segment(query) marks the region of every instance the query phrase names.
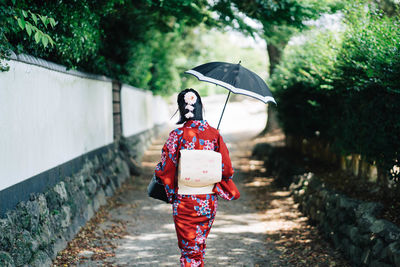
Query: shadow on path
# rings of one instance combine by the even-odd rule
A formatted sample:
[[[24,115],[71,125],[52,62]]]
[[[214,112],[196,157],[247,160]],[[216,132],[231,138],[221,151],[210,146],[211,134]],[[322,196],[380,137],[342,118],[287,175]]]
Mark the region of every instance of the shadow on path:
[[[217,215],[207,241],[205,266],[348,266],[339,254],[320,238],[315,229],[307,224],[307,220],[297,209],[288,191],[282,191],[272,186],[272,178],[265,176],[264,162],[251,159],[252,147],[258,142],[272,141],[282,142],[282,136],[277,136],[255,139],[250,139],[248,134],[243,133],[224,137],[229,148],[235,171],[234,179],[241,193],[241,199],[229,202],[219,199]],[[147,197],[146,189],[156,164],[160,159],[160,152],[166,138],[166,133],[148,149],[142,161],[143,174],[128,180],[118,194],[114,197],[113,205],[107,209],[107,216],[99,220],[93,231],[112,229],[117,226],[124,228],[113,237],[109,235],[101,237],[111,244],[106,255],[99,258],[95,249],[87,247],[74,258],[77,266],[178,266],[180,256],[172,216],[171,205]],[[101,243],[101,240],[96,240],[91,243]]]

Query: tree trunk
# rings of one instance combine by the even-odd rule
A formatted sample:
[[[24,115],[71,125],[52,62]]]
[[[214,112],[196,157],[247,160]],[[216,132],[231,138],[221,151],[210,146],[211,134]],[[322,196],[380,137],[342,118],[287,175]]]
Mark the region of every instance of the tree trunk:
[[[271,76],[273,73],[275,68],[279,63],[281,59],[282,51],[285,46],[285,44],[283,45],[282,46],[280,50],[276,45],[272,44],[267,44],[267,48],[269,59],[269,75]]]
[[[267,48],[269,60],[269,75],[271,76],[275,69],[275,68],[279,63],[281,59],[282,52],[281,51],[276,45],[272,44],[267,44]],[[279,127],[277,121],[276,112],[275,107],[271,107],[275,104],[270,103],[272,104],[268,104],[267,111],[268,115],[267,116],[267,122],[265,127],[261,133],[260,132],[260,136],[264,135],[270,131]],[[282,44],[282,50],[285,46],[285,44]]]

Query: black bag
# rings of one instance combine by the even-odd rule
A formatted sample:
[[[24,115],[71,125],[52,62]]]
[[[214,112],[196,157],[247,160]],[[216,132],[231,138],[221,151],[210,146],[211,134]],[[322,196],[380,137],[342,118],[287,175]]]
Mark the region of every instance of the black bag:
[[[169,203],[167,197],[165,190],[165,188],[162,182],[159,178],[154,175],[153,176],[147,188],[149,197],[150,197]]]

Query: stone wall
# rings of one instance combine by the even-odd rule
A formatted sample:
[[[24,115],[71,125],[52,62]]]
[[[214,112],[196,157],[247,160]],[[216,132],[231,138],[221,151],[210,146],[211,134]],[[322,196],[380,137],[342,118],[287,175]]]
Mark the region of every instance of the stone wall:
[[[346,196],[330,189],[316,177],[311,173],[295,176],[294,181],[290,187],[293,193],[295,201],[299,203],[299,207],[302,212],[309,217],[312,222],[316,223],[325,237],[331,240],[335,247],[340,249],[352,262],[356,266],[374,266],[378,267],[393,266],[400,266],[400,228],[389,221],[379,218],[382,209],[382,205],[378,203],[368,202],[364,202],[346,197]]]
[[[100,206],[106,204],[106,197],[111,196],[131,174],[137,174],[138,163],[144,151],[151,141],[152,137],[158,133],[162,127],[158,126],[152,129],[126,139],[122,139],[108,147],[106,151],[101,154],[94,156],[91,160],[87,159],[81,169],[73,175],[64,179],[44,192],[32,194],[29,201],[20,202],[15,209],[7,212],[6,217],[0,220],[0,266],[50,266],[59,251],[65,248],[68,241],[72,239],[82,226],[93,216]]]
[[[111,196],[127,177],[139,174],[140,170],[139,161],[152,138],[168,120],[169,109],[166,102],[159,96],[154,96],[151,92],[125,85],[106,77],[66,69],[66,67],[26,55],[13,55],[9,63],[10,71],[0,73],[0,114],[8,114],[2,120],[2,125],[5,131],[0,131],[0,200],[0,266],[51,266],[51,261],[66,244],[106,201],[106,197]]]

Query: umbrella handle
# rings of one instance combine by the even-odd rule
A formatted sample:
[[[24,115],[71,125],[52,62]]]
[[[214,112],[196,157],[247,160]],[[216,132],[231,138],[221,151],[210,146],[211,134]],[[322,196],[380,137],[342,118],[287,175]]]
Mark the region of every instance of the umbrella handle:
[[[217,130],[218,130],[223,116],[225,109],[226,106],[231,93],[231,92],[230,90],[226,100],[222,113],[218,124]]]

